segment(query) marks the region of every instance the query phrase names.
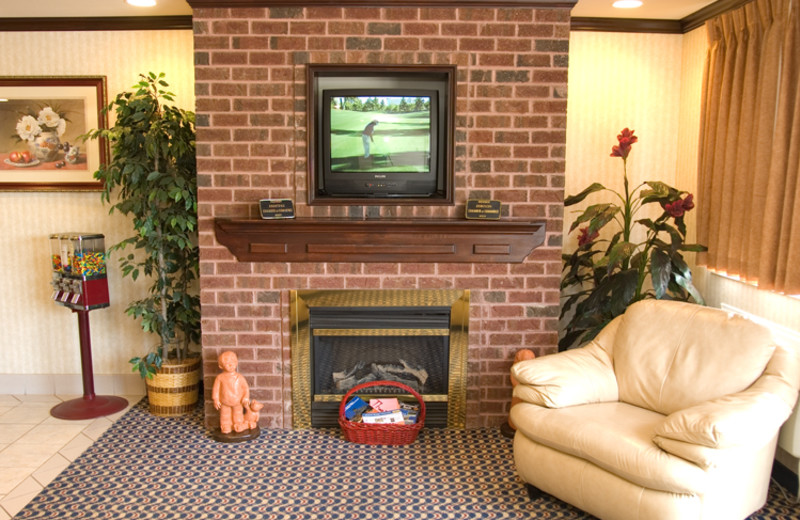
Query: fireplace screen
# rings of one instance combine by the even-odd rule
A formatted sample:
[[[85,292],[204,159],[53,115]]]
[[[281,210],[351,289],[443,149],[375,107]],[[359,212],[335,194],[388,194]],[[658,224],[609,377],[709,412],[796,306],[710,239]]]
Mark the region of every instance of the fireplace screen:
[[[358,384],[380,380],[390,380],[405,384],[423,396],[428,410],[426,424],[433,426],[463,427],[465,380],[468,291],[420,291],[298,291],[293,304],[295,315],[304,318],[293,324],[293,412],[295,427],[328,427],[337,425],[339,404],[345,393]],[[369,396],[403,393],[399,388],[375,386],[369,388]]]
[[[412,308],[396,308],[391,314],[367,309],[330,312],[311,312],[312,342],[313,386],[314,395],[342,395],[358,384],[380,380],[390,380],[402,383],[422,394],[446,395],[449,360],[449,309],[433,315],[423,314]],[[373,387],[378,391],[401,391],[393,387]],[[420,328],[420,322],[425,322],[426,328]]]

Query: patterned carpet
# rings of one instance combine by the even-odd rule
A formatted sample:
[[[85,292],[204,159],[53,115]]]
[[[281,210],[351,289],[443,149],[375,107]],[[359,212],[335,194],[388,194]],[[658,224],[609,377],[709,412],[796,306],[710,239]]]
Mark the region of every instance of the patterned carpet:
[[[517,480],[513,467],[511,442],[494,429],[468,430],[423,429],[417,441],[409,446],[365,446],[345,442],[338,430],[264,430],[257,440],[236,444],[215,443],[204,429],[200,409],[194,415],[175,419],[156,418],[147,412],[146,401],[136,405],[17,515],[14,519],[249,519],[474,519],[584,519],[593,518],[553,498],[529,499],[525,486]],[[798,519],[798,508],[774,489],[768,505],[751,519]]]

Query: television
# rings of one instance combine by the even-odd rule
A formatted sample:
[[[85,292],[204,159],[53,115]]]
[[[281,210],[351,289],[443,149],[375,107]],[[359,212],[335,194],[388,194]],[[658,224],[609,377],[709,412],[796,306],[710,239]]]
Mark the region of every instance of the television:
[[[398,197],[402,196],[431,197],[437,192],[436,175],[440,142],[438,130],[438,93],[434,90],[388,89],[347,89],[323,91],[321,136],[322,154],[322,173],[325,191],[334,196],[368,195],[374,197]]]
[[[311,112],[311,147],[309,203],[354,203],[368,199],[363,205],[405,203],[412,201],[428,201],[432,203],[451,203],[452,192],[451,111],[452,96],[449,83],[438,76],[390,73],[378,71],[368,74],[361,74],[332,79],[327,76],[320,78],[313,93],[314,107]]]

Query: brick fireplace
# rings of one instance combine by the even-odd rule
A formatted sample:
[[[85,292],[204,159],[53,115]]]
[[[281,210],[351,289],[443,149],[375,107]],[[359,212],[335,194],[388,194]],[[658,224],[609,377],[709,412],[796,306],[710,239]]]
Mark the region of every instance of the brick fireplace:
[[[235,8],[216,8],[211,0],[188,0],[194,10],[202,312],[207,424],[215,424],[218,416],[210,403],[211,382],[218,372],[216,358],[224,349],[236,351],[254,397],[263,402],[261,427],[292,428],[292,391],[289,302],[291,290],[398,289],[455,289],[471,291],[466,388],[466,427],[497,426],[506,419],[510,398],[509,368],[515,352],[525,346],[540,354],[556,351],[563,207],[569,8],[574,2],[513,1],[513,7],[460,7],[440,1],[427,2],[431,7],[406,6],[393,1],[394,7],[343,7],[284,1],[276,8],[261,0],[239,1]],[[311,63],[386,64],[445,64],[458,66],[455,141],[455,205],[311,205],[307,203],[306,65]],[[298,220],[331,218],[431,220],[463,218],[467,198],[501,200],[504,221],[537,221],[546,225],[545,241],[522,261],[459,261],[282,261],[240,260],[216,237],[215,226],[219,219],[259,220],[258,199],[292,198]]]

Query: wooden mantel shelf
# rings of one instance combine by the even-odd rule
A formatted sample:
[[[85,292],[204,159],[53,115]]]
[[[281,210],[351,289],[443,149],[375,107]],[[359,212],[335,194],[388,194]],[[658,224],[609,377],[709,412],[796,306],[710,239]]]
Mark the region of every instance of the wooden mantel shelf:
[[[541,222],[515,221],[486,221],[446,219],[363,219],[300,218],[281,220],[255,220],[215,219],[215,231],[218,242],[226,246],[240,261],[263,262],[382,262],[405,263],[428,262],[479,263],[520,263],[545,240],[545,224]]]

